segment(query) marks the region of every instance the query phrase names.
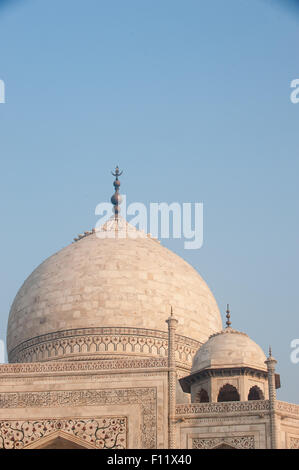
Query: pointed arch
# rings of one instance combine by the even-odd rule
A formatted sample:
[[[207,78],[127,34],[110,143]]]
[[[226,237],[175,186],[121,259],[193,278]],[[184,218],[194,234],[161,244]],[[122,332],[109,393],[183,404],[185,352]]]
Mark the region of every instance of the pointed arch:
[[[43,437],[30,444],[24,446],[23,449],[87,449],[85,448],[93,449],[97,447],[91,444],[76,436],[71,435],[62,431],[55,431],[47,436]]]
[[[200,403],[208,403],[209,401],[209,397],[208,392],[204,389],[200,389],[200,391],[196,394],[195,401],[195,402]]]
[[[220,388],[218,395],[217,401],[219,402],[236,401],[240,401],[240,396],[238,391],[237,388],[230,384],[226,384]]]
[[[213,450],[222,449],[235,449],[237,448],[225,442],[224,442],[220,444],[219,444],[212,448]]]
[[[264,395],[261,389],[256,385],[250,388],[248,396],[248,400],[264,400]]]

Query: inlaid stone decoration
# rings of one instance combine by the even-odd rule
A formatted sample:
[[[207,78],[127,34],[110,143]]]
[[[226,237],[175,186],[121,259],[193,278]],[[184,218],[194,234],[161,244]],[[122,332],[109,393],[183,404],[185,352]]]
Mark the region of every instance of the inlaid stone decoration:
[[[24,392],[15,393],[11,392],[7,393],[0,393],[0,409],[18,408],[19,409],[34,408],[69,407],[87,406],[124,405],[139,405],[141,410],[141,427],[139,433],[139,437],[142,448],[156,448],[157,418],[157,391],[155,387],[141,388],[134,388],[114,389],[63,391],[33,392],[28,393]]]
[[[20,449],[41,439],[52,434],[56,431],[60,431],[77,437],[88,443],[93,445],[97,448],[104,449],[125,449],[127,446],[127,417],[101,417],[103,418],[89,419],[48,420],[16,421],[0,421],[0,449]]]
[[[208,449],[220,447],[219,448],[231,447],[241,449],[254,449],[255,445],[254,436],[247,435],[249,436],[234,437],[216,438],[192,438],[192,449]]]
[[[299,436],[298,438],[290,437],[290,449],[299,449]]]

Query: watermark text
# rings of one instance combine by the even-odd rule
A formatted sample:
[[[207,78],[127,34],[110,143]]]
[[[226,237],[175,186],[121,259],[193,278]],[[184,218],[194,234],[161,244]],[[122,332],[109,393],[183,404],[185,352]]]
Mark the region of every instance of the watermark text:
[[[124,230],[120,229],[117,233],[117,238],[136,238],[149,233],[151,237],[156,238],[167,239],[171,238],[178,239],[184,239],[184,249],[200,249],[203,244],[203,203],[185,203],[181,204],[177,202],[168,203],[164,202],[157,203],[152,201],[149,205],[149,211],[145,204],[138,202],[133,202],[127,206],[126,201],[126,196],[122,194],[122,202],[120,206],[120,222],[124,220],[137,230]],[[113,213],[112,204],[104,202],[97,205],[95,210],[95,214],[101,216],[98,220],[95,227],[96,233],[99,238],[115,238],[116,234],[115,230],[104,229],[110,221],[113,220]]]
[[[295,79],[291,81],[290,87],[295,89],[291,92],[290,96],[290,99],[293,104],[295,104],[299,103],[299,79]]]
[[[290,355],[290,359],[293,364],[298,364],[299,362],[299,339],[293,339],[290,345],[293,350]]]
[[[0,104],[4,104],[5,102],[5,85],[4,81],[0,79]]]

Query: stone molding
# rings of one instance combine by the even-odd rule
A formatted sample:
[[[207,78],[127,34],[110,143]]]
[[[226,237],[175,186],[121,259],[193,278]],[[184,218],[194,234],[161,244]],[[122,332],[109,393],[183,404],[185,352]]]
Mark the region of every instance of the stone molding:
[[[76,407],[85,406],[125,405],[139,405],[141,408],[142,424],[138,434],[141,448],[156,448],[157,442],[157,391],[156,387],[141,388],[105,389],[95,390],[82,390],[34,392],[6,392],[0,393],[0,408],[5,409],[45,408],[64,407],[70,407],[74,408],[74,415]]]
[[[245,413],[241,415],[239,413],[226,415],[226,414],[221,415],[213,414],[209,417],[209,415],[200,415],[188,416],[183,418],[179,416],[176,422],[190,425],[194,426],[194,419],[200,420],[200,426],[205,425],[214,426],[216,425],[227,426],[239,424],[243,425],[244,424],[256,424],[257,420],[256,414],[248,415],[250,414]],[[265,412],[265,415],[259,415],[260,423],[268,423],[269,419]]]
[[[95,327],[91,328],[76,329],[60,331],[39,336],[26,341],[19,345],[9,353],[9,362],[13,363],[36,362],[41,362],[55,360],[81,360],[93,358],[106,358],[107,354],[131,356],[141,355],[142,356],[167,357],[168,351],[168,333],[162,331],[137,328],[115,327]],[[201,345],[201,343],[192,339],[180,335],[176,335],[176,359],[184,364],[191,366],[193,357]]]
[[[103,449],[123,449],[127,448],[127,417],[123,416],[119,417],[104,416],[99,418],[84,418],[58,419],[40,419],[23,421],[21,420],[10,420],[0,421],[0,449],[21,449],[29,445],[37,443],[41,439],[55,435],[59,430],[67,435],[74,436],[81,439],[83,444],[86,443],[90,444],[96,448]]]
[[[154,358],[134,359],[122,358],[118,359],[90,361],[56,361],[24,363],[0,364],[0,381],[3,376],[19,374],[30,374],[77,373],[95,373],[99,371],[114,371],[132,369],[167,369],[168,365],[168,361],[167,358],[153,357]]]

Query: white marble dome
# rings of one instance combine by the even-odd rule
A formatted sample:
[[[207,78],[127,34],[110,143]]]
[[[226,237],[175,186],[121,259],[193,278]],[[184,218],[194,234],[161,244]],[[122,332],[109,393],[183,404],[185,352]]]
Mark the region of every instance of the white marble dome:
[[[179,322],[177,333],[203,343],[209,336],[222,328],[221,317],[214,297],[206,283],[193,267],[171,251],[160,245],[158,241],[147,236],[116,238],[98,237],[99,233],[90,233],[47,259],[33,271],[20,289],[11,307],[8,323],[7,336],[7,347],[10,362],[12,352],[23,343],[35,339],[31,344],[45,341],[45,335],[66,331],[78,331],[100,327],[113,327],[157,330],[167,332],[166,320],[172,305]]]
[[[240,332],[229,327],[228,327],[220,332],[212,335],[206,343],[202,345],[193,358],[192,373],[198,372],[202,370],[211,368],[215,369],[219,368],[248,367],[260,370],[267,370],[265,363],[266,357],[261,347],[254,342],[247,334]]]

